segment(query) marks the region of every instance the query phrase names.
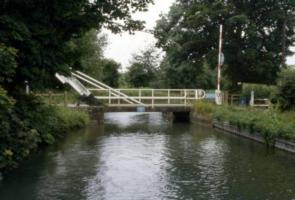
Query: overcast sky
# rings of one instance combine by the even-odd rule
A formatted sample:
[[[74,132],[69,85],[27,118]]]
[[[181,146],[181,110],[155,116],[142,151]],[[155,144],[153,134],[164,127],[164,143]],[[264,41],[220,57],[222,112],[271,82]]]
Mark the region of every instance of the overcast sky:
[[[107,58],[111,58],[122,64],[123,69],[126,69],[133,54],[155,43],[155,39],[152,34],[141,32],[137,32],[133,35],[128,34],[130,33],[125,33],[118,35],[113,34],[108,31],[104,31],[108,36],[108,45],[105,50],[104,54]],[[146,23],[146,29],[153,29],[156,24],[157,19],[158,21],[160,13],[168,13],[170,7],[175,0],[155,0],[154,5],[150,4],[148,12],[140,13],[136,13],[134,16],[135,19],[144,20]]]
[[[133,36],[128,33],[124,33],[120,35],[113,34],[108,31],[104,31],[108,36],[108,45],[105,50],[104,54],[107,58],[111,58],[118,62],[122,64],[123,71],[125,70],[129,63],[129,61],[132,57],[132,55],[140,50],[145,48],[155,43],[155,38],[150,34],[142,32],[136,32]],[[156,24],[157,19],[158,21],[160,13],[167,13],[170,7],[175,0],[155,0],[154,5],[150,5],[148,12],[134,14],[134,18],[137,19],[144,20],[146,23],[146,29],[152,29]],[[287,58],[287,64],[295,65],[295,56]],[[295,47],[291,49],[295,52]]]

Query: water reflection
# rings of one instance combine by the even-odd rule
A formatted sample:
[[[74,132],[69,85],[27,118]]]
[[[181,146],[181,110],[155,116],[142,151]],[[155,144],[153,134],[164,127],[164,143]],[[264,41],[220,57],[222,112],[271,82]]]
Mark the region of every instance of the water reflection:
[[[144,114],[119,114],[117,120],[112,120],[113,114],[109,114],[105,116],[105,123],[108,124],[108,133],[112,135],[104,138],[97,147],[100,153],[96,176],[88,179],[87,194],[88,199],[96,199],[97,195],[104,199],[150,199],[152,196],[155,199],[162,199],[161,191],[164,184],[166,175],[164,170],[166,163],[164,158],[167,151],[165,147],[166,135],[162,134],[151,134],[153,130],[165,130],[166,123],[163,123],[162,116],[158,113],[151,116]]]
[[[280,152],[273,154],[268,154],[263,145],[257,144],[250,141],[218,133],[214,130],[193,125],[185,124],[173,124],[165,119],[160,113],[110,113],[105,115],[104,124],[94,125],[83,131],[70,134],[62,141],[37,154],[20,168],[7,177],[0,185],[0,200],[26,199],[30,200],[39,199],[50,199],[73,200],[77,199],[102,200],[121,200],[196,199],[294,199],[295,177],[294,170],[295,156]]]

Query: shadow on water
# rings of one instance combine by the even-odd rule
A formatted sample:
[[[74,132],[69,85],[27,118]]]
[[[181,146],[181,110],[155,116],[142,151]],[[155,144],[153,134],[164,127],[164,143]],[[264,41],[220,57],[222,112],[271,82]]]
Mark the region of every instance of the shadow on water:
[[[104,122],[98,125],[94,124],[86,129],[68,134],[66,138],[51,146],[38,152],[22,165],[21,168],[8,175],[0,184],[0,200],[25,199],[31,200],[38,199],[76,200],[85,199],[113,200],[170,199],[258,199],[295,199],[295,175],[294,171],[295,161],[295,156],[279,151],[270,153],[263,145],[229,135],[224,134],[211,129],[185,123],[172,123],[164,118],[160,113],[109,113],[104,115]]]

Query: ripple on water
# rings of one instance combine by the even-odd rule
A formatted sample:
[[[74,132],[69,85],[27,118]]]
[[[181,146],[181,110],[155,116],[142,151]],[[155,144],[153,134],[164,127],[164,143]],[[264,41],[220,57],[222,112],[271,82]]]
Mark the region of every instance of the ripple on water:
[[[217,133],[213,130],[187,124],[173,124],[166,121],[160,113],[145,114],[141,113],[110,113],[105,115],[105,125],[101,126],[70,135],[62,142],[34,160],[28,162],[21,170],[0,186],[0,200],[21,199],[46,199],[79,200],[83,199],[94,200],[169,200],[173,199],[182,200],[196,199],[200,200],[215,199],[252,199],[294,199],[295,173],[294,175],[295,158],[283,153],[266,154],[263,146],[249,141]]]

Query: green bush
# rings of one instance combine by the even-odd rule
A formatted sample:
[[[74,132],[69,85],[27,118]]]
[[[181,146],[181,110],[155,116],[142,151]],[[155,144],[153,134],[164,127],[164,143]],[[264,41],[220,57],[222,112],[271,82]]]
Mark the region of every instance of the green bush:
[[[279,106],[282,110],[286,110],[295,109],[295,70],[291,69],[285,69],[287,70],[283,70],[279,75],[278,84],[278,92],[276,98],[278,102]]]
[[[230,124],[238,126],[238,128],[247,130],[251,133],[255,132],[260,134],[264,137],[266,142],[268,146],[273,146],[276,138],[281,138],[295,141],[295,111],[283,112],[273,109],[262,110],[260,109],[240,107],[226,106],[216,106],[212,103],[205,101],[196,101],[193,105],[194,110],[198,113],[205,116],[221,121],[229,122]]]
[[[0,70],[1,68],[0,75],[0,82],[1,84],[5,84],[11,82],[15,73],[17,66],[16,58],[17,56],[17,51],[15,48],[9,47],[2,43],[0,43],[0,61],[1,59],[0,66]]]
[[[23,122],[25,126],[31,129],[36,129],[37,131],[40,135],[41,142],[49,144],[53,144],[55,136],[57,136],[57,132],[58,130],[56,127],[59,122],[57,118],[57,114],[55,108],[51,107],[46,104],[38,97],[30,95],[21,95],[23,96],[19,96],[17,101],[15,105],[15,111],[20,118],[23,119]]]
[[[250,99],[251,95],[251,91],[254,91],[255,98],[271,98],[276,92],[276,88],[275,86],[271,86],[262,84],[248,84],[244,83],[242,89],[242,95]]]
[[[89,123],[90,119],[89,120],[89,115],[85,113],[84,112],[71,110],[67,108],[65,108],[59,107],[61,108],[56,108],[57,118],[59,122],[57,128],[59,131],[64,133],[70,130],[76,129],[84,127]]]
[[[193,103],[193,107],[195,111],[199,114],[203,115],[207,117],[212,118],[212,115],[215,111],[215,107],[216,107],[214,103],[206,101],[205,101],[199,100],[201,101],[196,101]]]
[[[88,115],[86,114],[64,108],[58,108],[47,105],[40,98],[29,95],[24,95],[18,96],[15,100],[7,95],[6,91],[0,87],[0,127],[1,125],[0,134],[0,172],[8,170],[17,167],[19,163],[41,144],[50,144],[54,142],[56,138],[61,136],[66,132],[73,129],[85,127],[89,120]]]
[[[19,117],[15,111],[15,100],[10,97],[8,97],[6,91],[0,87],[0,127],[1,125],[0,134],[0,172],[3,169],[8,169],[16,167],[19,162],[30,153],[31,150],[37,147],[37,145],[40,141],[40,136],[36,129],[31,128],[26,126],[23,120]]]
[[[236,125],[240,128],[250,130],[248,131],[252,133],[256,132],[262,135],[265,139],[266,142],[269,146],[273,145],[276,138],[280,138],[292,140],[295,140],[295,112],[281,112],[277,110],[265,110],[245,108],[231,107],[217,107],[216,111],[214,112],[214,116],[216,120],[222,121],[226,121],[234,125]]]

